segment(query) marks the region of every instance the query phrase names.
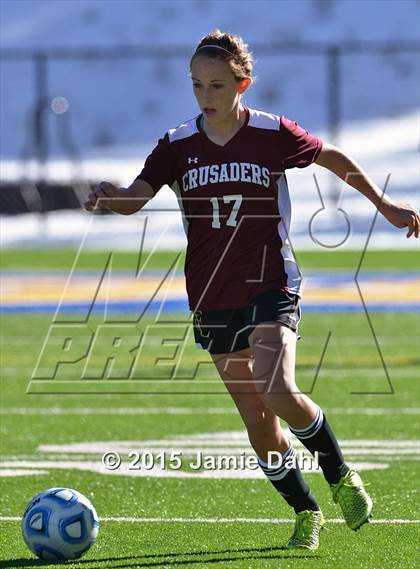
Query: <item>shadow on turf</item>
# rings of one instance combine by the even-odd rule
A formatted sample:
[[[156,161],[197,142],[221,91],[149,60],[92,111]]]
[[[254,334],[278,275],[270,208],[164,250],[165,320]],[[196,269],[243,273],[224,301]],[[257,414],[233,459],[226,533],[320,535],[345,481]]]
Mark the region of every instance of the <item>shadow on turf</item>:
[[[315,559],[320,557],[318,554],[301,551],[292,553],[284,547],[266,547],[262,548],[256,548],[232,549],[217,551],[204,551],[152,554],[122,557],[111,557],[100,559],[87,559],[68,561],[75,565],[98,564],[99,567],[107,567],[107,563],[127,562],[120,565],[112,565],[113,569],[125,569],[129,567],[139,568],[144,567],[151,567],[185,565],[196,563],[201,561],[206,564],[211,563],[219,563],[229,561],[236,561],[242,559],[267,559],[310,558]],[[27,567],[32,567],[47,566],[47,563],[37,559],[21,558],[20,559],[0,561],[0,568]],[[187,560],[175,559],[178,557],[189,557],[194,555],[194,559]],[[202,559],[201,556],[213,555],[218,557]],[[237,556],[231,557],[226,557],[227,554],[238,554]],[[266,554],[270,552],[277,552],[277,554]]]

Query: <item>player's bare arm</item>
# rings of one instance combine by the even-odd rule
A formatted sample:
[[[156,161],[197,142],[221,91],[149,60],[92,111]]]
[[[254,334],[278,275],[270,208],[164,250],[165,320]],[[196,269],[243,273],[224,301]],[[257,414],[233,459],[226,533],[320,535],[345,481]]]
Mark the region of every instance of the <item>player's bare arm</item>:
[[[413,235],[418,238],[420,230],[420,217],[418,213],[412,205],[405,203],[397,203],[383,193],[380,188],[376,185],[356,162],[348,155],[336,147],[332,145],[324,143],[322,149],[315,162],[331,171],[368,198],[377,208],[380,212],[390,223],[399,228],[408,227],[407,238]]]
[[[116,213],[127,215],[133,214],[143,208],[146,203],[154,196],[153,190],[149,183],[141,179],[137,179],[127,188],[119,188],[108,182],[104,181],[99,184],[94,192],[88,196],[88,201],[84,203],[84,208],[88,211],[92,211],[96,208],[106,208],[110,209]]]

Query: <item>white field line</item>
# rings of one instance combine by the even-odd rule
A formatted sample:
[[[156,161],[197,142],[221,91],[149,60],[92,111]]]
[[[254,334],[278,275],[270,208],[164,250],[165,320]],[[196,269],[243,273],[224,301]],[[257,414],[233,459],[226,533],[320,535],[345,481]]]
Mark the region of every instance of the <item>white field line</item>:
[[[72,443],[59,445],[49,444],[40,444],[36,450],[43,453],[70,454],[95,454],[114,450],[120,452],[126,452],[134,449],[141,450],[151,450],[158,452],[174,450],[194,451],[198,450],[210,452],[216,450],[220,453],[233,452],[236,448],[236,452],[245,452],[251,450],[246,434],[242,432],[234,432],[228,433],[210,433],[183,435],[169,439],[145,440],[116,440]],[[402,440],[350,439],[340,439],[340,444],[347,452],[356,451],[360,449],[375,450],[385,449],[397,453],[406,451],[415,452],[420,451],[420,444],[418,439]],[[297,443],[296,437],[290,436],[293,443]]]
[[[249,444],[246,432],[242,431],[226,432],[196,433],[191,435],[179,435],[170,440],[171,444],[175,441],[178,443],[183,441],[185,442],[198,441],[198,442],[215,440],[220,444],[225,441],[231,445],[234,440],[238,443],[244,443]],[[339,444],[348,446],[379,447],[384,447],[386,448],[419,446],[420,440],[416,439],[412,439],[402,440],[398,439],[394,440],[389,439],[385,440],[381,439],[341,439]],[[290,433],[289,429],[285,429],[290,439],[297,440],[295,436]],[[156,444],[163,444],[163,440],[156,440]],[[146,443],[153,444],[150,440]],[[124,444],[129,444],[125,440]],[[166,440],[164,444],[168,444]]]
[[[294,519],[280,518],[147,518],[125,517],[105,517],[100,519],[101,522],[131,523],[264,523],[266,524],[293,523]],[[413,524],[420,523],[420,519],[373,519],[368,523],[377,524]],[[0,521],[20,522],[22,517],[14,516],[0,516]],[[343,519],[336,518],[325,519],[329,523],[345,523]]]
[[[0,415],[45,415],[49,416],[60,415],[107,415],[157,415],[161,414],[190,415],[221,414],[236,414],[239,412],[233,407],[213,407],[215,408],[199,407],[195,408],[189,407],[143,407],[91,408],[34,408],[17,407],[1,410]]]
[[[169,454],[174,451],[181,452],[183,456],[189,458],[195,456],[199,450],[205,455],[210,455],[214,454],[221,455],[227,454],[232,455],[239,455],[247,451],[247,448],[227,447],[229,446],[221,447],[218,445],[212,446],[205,446],[198,448],[197,446],[189,447],[179,445],[175,446],[152,446],[148,445],[126,448],[118,447],[114,446],[103,447],[97,451],[86,452],[87,455],[94,454],[102,454],[106,452],[110,449],[121,454],[125,452],[130,453],[134,451],[143,452],[147,451],[156,454],[164,453]],[[393,456],[397,454],[400,458],[404,455],[420,455],[420,450],[418,447],[405,449],[397,448],[389,448],[385,449],[379,448],[347,448],[343,446],[343,452],[345,449],[346,455],[359,456],[359,455],[374,456]],[[40,448],[40,451],[50,453],[44,448]],[[58,452],[54,448],[52,452]],[[253,454],[250,450],[247,454]]]
[[[55,408],[54,407],[48,408],[12,407],[0,409],[0,415],[37,415],[41,416],[66,415],[104,415],[108,416],[117,415],[155,415],[163,414],[186,415],[203,415],[224,414],[235,415],[239,412],[233,407],[215,407],[211,408],[205,407],[111,407],[107,408],[101,407]],[[369,416],[396,415],[416,415],[420,414],[420,407],[397,407],[393,408],[381,407],[338,407],[336,408],[324,408],[325,414],[344,415],[365,415]]]
[[[96,451],[86,452],[85,455],[99,454],[101,455],[110,450],[121,454],[135,452],[143,453],[146,451],[156,454],[164,453],[169,454],[174,451],[182,453],[184,457],[189,458],[194,457],[199,450],[203,455],[234,455],[249,454],[253,455],[254,453],[246,448],[228,447],[229,446],[221,447],[220,445],[199,447],[195,446],[189,447],[184,445],[172,446],[134,446],[129,448],[110,446],[104,447]],[[420,448],[409,448],[405,449],[395,448],[384,449],[378,448],[348,448],[341,446],[347,455],[356,456],[362,455],[371,456],[393,456],[397,455],[401,458],[406,455],[420,455]],[[49,459],[49,451],[44,448],[38,449],[45,453],[44,458]],[[53,452],[58,452],[54,448]],[[67,459],[72,458],[67,455]],[[69,449],[68,453],[72,452]]]

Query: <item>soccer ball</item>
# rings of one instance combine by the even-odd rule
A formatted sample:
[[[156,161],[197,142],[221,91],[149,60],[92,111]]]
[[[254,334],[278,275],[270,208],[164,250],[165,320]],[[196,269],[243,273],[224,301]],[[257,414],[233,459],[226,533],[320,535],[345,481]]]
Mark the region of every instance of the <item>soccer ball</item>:
[[[43,560],[48,561],[61,561],[79,558],[95,543],[99,528],[99,521],[95,509],[89,500],[82,494],[72,489],[64,488],[51,488],[35,496],[28,505],[24,513],[22,521],[22,532],[25,541],[30,550]]]

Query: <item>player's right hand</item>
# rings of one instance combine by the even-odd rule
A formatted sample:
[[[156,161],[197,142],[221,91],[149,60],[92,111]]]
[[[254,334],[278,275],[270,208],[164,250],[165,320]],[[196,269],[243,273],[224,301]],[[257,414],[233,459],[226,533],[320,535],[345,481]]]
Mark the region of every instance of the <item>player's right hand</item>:
[[[89,194],[88,199],[83,206],[87,211],[93,211],[96,209],[111,208],[112,198],[121,196],[119,188],[108,182],[102,181],[96,188],[93,192]]]

